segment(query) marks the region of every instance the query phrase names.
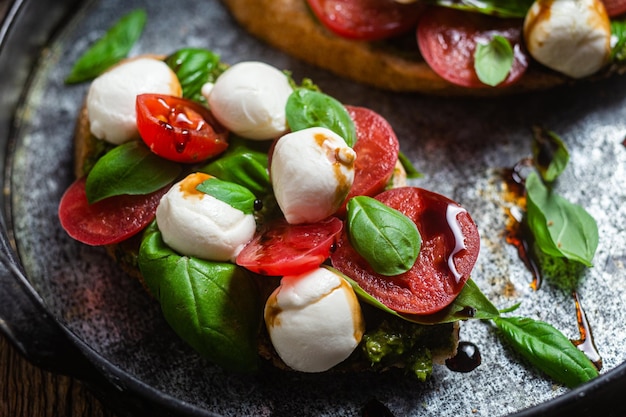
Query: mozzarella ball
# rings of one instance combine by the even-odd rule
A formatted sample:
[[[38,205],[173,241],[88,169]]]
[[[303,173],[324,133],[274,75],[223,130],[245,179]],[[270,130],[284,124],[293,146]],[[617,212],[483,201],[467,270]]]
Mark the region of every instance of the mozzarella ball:
[[[347,359],[361,341],[364,331],[364,321],[358,300],[350,284],[341,276],[326,268],[319,268],[301,275],[283,277],[280,285],[267,300],[264,315],[266,324],[273,346],[286,365],[295,370],[303,372],[323,372]]]
[[[182,95],[182,88],[176,75],[162,60],[146,57],[142,57],[125,61],[99,76],[93,81],[88,91],[86,104],[91,133],[96,137],[116,145],[139,138],[136,122],[136,98],[138,94],[151,93],[178,96]]]
[[[528,51],[537,61],[552,69],[574,78],[580,78],[591,75],[608,63],[610,56],[610,44],[611,34],[610,21],[602,2],[598,0],[536,0],[527,14],[524,23],[524,37]]]
[[[243,62],[234,65],[221,74],[212,87],[208,86],[202,89],[212,112],[219,122],[232,132],[249,139],[260,140],[274,139],[287,132],[286,109],[287,100],[293,90],[286,75],[276,68],[261,62]]]
[[[226,203],[195,189],[199,184],[212,177],[203,173],[193,173],[173,186],[162,198],[156,210],[156,221],[165,243],[180,254],[215,261],[233,261],[246,244],[252,239],[256,229],[256,223],[253,214],[246,214]]]
[[[288,223],[295,224],[320,221],[333,214],[343,203],[354,181],[354,166],[357,155],[353,149],[348,146],[342,137],[326,128],[314,127],[290,133],[282,137],[276,142],[271,161],[270,176],[276,199]]]

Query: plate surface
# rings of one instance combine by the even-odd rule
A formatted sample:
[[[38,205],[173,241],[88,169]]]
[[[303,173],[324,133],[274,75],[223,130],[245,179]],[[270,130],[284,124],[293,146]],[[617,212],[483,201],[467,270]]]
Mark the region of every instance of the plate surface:
[[[257,59],[291,71],[296,81],[310,76],[322,89],[346,104],[368,106],[385,116],[396,130],[402,150],[425,176],[413,184],[447,195],[465,206],[478,224],[483,248],[472,278],[497,307],[504,308],[522,302],[517,314],[550,322],[573,340],[579,338],[573,292],[577,291],[593,330],[594,339],[603,360],[602,374],[625,362],[626,320],[626,146],[626,78],[527,96],[492,99],[449,99],[387,93],[343,80],[296,61],[260,43],[238,28],[218,1],[178,0],[173,8],[166,2],[108,0],[87,3],[45,51],[20,111],[17,141],[10,157],[10,198],[14,236],[26,273],[51,313],[105,360],[158,391],[215,415],[298,416],[356,416],[373,397],[383,403],[397,416],[503,416],[555,398],[569,392],[533,370],[501,342],[495,330],[485,322],[463,322],[460,339],[475,343],[482,353],[482,364],[470,374],[455,373],[438,366],[430,382],[422,384],[390,374],[381,376],[304,375],[274,371],[254,376],[231,375],[204,361],[178,339],[163,320],[157,305],[134,280],[128,278],[109,260],[102,249],[84,246],[68,238],[57,222],[57,203],[72,179],[72,139],[74,123],[88,85],[67,86],[62,82],[76,58],[123,14],[140,6],[148,12],[147,28],[131,55],[146,53],[168,54],[182,47],[204,47],[219,53],[226,63]],[[571,162],[556,188],[561,195],[584,206],[598,222],[601,242],[592,268],[565,280],[546,279],[539,291],[530,289],[532,276],[504,237],[507,218],[501,171],[530,155],[531,128],[537,124],[554,131],[565,141],[571,153]]]

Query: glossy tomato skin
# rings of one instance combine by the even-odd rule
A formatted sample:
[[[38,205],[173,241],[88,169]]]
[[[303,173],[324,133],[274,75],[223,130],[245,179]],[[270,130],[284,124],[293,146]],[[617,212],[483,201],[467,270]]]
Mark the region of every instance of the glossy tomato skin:
[[[355,164],[355,175],[353,184],[345,202],[357,195],[373,196],[383,191],[393,175],[399,152],[399,142],[393,128],[383,116],[367,108],[347,105],[346,108],[355,124],[357,135],[357,140],[354,146],[357,157]]]
[[[409,217],[417,226],[422,238],[422,245],[417,259],[413,267],[405,273],[391,277],[377,274],[350,244],[345,231],[336,249],[331,255],[331,262],[334,267],[357,282],[365,291],[388,307],[401,313],[423,315],[436,313],[451,303],[464,286],[477,259],[480,247],[480,239],[477,227],[468,213],[455,202],[441,195],[417,187],[400,187],[383,192],[375,198]]]
[[[318,267],[328,258],[343,228],[343,222],[334,216],[316,223],[292,225],[282,218],[272,221],[246,245],[235,260],[238,265],[258,274],[273,276],[296,275],[303,273]]]
[[[420,2],[408,4],[402,4],[392,0],[307,0],[311,10],[322,24],[337,35],[345,38],[370,41],[388,38],[413,30],[421,13],[426,7]]]
[[[178,97],[156,94],[140,94],[136,100],[137,124],[141,138],[155,154],[172,161],[184,163],[194,163],[204,161],[225,151],[228,146],[228,131],[218,122],[207,108],[193,101]]]
[[[489,87],[480,81],[474,69],[474,53],[478,42],[487,43],[496,35],[502,36],[509,40],[514,51],[514,60],[509,76],[497,87],[503,87],[513,84],[520,79],[528,67],[530,60],[529,56],[523,47],[522,21],[518,19],[506,19],[441,7],[432,7],[422,15],[418,23],[417,34],[418,46],[423,57],[433,71],[446,80],[457,85],[473,88]]]
[[[610,17],[615,17],[626,13],[626,0],[602,0],[603,3],[606,9],[607,13]]]
[[[71,184],[62,197],[58,211],[60,223],[69,236],[85,244],[95,246],[115,244],[130,238],[142,230],[154,219],[158,203],[169,187],[164,188],[148,195],[123,195],[108,198],[89,205],[85,190],[86,177],[82,177]]]

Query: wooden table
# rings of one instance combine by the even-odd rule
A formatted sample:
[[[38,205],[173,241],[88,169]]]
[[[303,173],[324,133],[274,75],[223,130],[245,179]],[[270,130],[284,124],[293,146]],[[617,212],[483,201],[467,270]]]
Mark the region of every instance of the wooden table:
[[[77,380],[45,371],[33,365],[23,358],[4,336],[0,334],[0,416],[23,417],[115,417],[114,413],[103,406],[98,399],[94,397],[88,389]]]

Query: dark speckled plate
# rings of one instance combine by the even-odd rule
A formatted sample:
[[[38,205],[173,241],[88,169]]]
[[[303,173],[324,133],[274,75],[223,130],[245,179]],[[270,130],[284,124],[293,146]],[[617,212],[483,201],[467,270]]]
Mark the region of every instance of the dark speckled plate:
[[[4,174],[5,236],[5,268],[1,270],[0,327],[33,361],[82,377],[118,409],[155,415],[358,416],[372,398],[384,403],[396,416],[500,416],[517,413],[521,415],[596,415],[600,405],[616,411],[617,403],[609,401],[625,381],[626,270],[626,78],[537,94],[499,99],[463,100],[392,94],[357,85],[305,65],[263,45],[239,29],[218,1],[179,0],[175,3],[163,1],[115,0],[86,2],[66,20],[62,18],[73,6],[71,1],[53,3],[35,0],[15,3],[11,23],[4,22],[0,70],[9,83],[3,96],[2,152],[6,155]],[[460,201],[472,214],[482,235],[482,252],[473,277],[485,294],[501,309],[521,301],[519,314],[547,321],[575,340],[578,336],[573,290],[579,294],[604,364],[601,377],[572,392],[535,371],[502,344],[493,328],[485,322],[462,323],[461,338],[476,344],[482,353],[482,364],[470,374],[455,373],[439,366],[430,381],[422,385],[394,374],[379,376],[304,375],[271,371],[254,376],[232,375],[201,359],[175,336],[162,319],[158,306],[98,248],[84,246],[67,237],[57,222],[57,204],[72,178],[72,132],[87,86],[65,86],[63,80],[75,59],[121,15],[137,7],[144,7],[149,15],[146,29],[133,55],[145,52],[166,54],[186,45],[216,50],[227,63],[258,59],[292,71],[296,79],[311,77],[327,92],[348,104],[367,106],[386,116],[396,130],[403,150],[425,176],[413,183]],[[592,268],[564,283],[548,279],[537,292],[530,288],[532,276],[519,259],[515,248],[505,243],[506,208],[500,171],[530,154],[531,126],[540,125],[559,133],[571,151],[571,162],[556,188],[561,195],[584,206],[597,220],[600,230],[600,245]],[[57,22],[63,22],[53,38],[47,41]],[[31,15],[46,23],[32,27]],[[17,48],[14,38],[31,40]]]

